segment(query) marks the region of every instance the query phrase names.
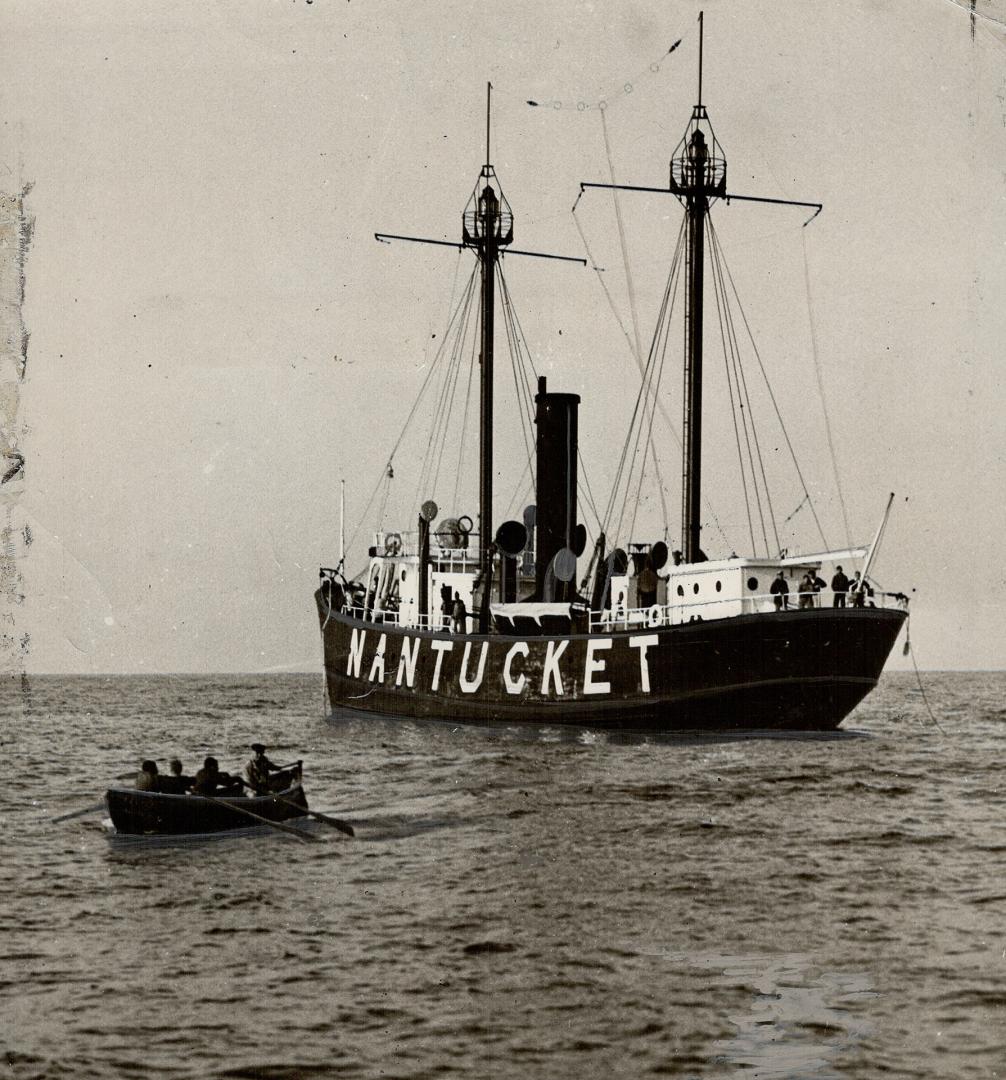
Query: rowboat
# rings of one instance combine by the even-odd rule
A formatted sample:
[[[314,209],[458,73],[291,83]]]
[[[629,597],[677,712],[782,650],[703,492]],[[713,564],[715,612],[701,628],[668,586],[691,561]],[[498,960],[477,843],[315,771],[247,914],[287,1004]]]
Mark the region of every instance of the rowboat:
[[[176,835],[209,833],[246,828],[260,818],[266,823],[279,823],[306,815],[309,807],[302,786],[299,782],[278,793],[248,797],[208,797],[190,794],[169,794],[137,790],[132,788],[111,788],[106,793],[105,799],[111,820],[118,833],[136,835]]]

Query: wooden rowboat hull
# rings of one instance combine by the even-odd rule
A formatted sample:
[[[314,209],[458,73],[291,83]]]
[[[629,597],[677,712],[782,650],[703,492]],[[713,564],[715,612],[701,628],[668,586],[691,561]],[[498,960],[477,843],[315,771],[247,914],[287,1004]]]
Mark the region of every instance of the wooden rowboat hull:
[[[176,795],[122,788],[109,789],[105,796],[109,814],[117,832],[132,835],[176,835],[209,833],[248,828],[256,823],[244,810],[273,822],[281,822],[307,814],[308,804],[301,785],[297,784],[280,793],[258,797],[206,798],[186,794]]]

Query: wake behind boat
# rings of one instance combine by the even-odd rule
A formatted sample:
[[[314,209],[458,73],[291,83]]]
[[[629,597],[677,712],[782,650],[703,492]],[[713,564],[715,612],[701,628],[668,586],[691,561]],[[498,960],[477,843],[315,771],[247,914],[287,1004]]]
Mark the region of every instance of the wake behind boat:
[[[424,469],[416,500],[426,498],[411,528],[378,531],[364,571],[347,578],[344,540],[337,567],[323,567],[315,596],[322,637],[327,690],[331,707],[389,716],[460,722],[584,726],[630,730],[835,728],[875,685],[907,615],[907,598],[872,587],[870,575],[894,496],[871,543],[835,549],[823,538],[821,548],[793,556],[785,549],[774,511],[728,300],[733,283],[709,212],[714,203],[756,202],[821,209],[821,205],[730,193],[725,160],[702,101],[700,32],[698,100],[684,135],[672,155],[667,186],[645,188],[584,183],[580,189],[616,188],[671,195],[685,210],[650,351],[607,509],[599,514],[584,482],[576,394],[551,392],[531,361],[502,269],[504,255],[560,257],[513,249],[514,218],[487,152],[485,164],[462,218],[461,242],[423,241],[473,252],[477,264],[447,328],[454,352],[437,353],[451,358],[431,426],[430,449],[442,454],[449,422],[444,417],[465,379],[459,362],[468,340],[478,349],[478,524],[457,505],[458,483],[452,478],[454,504],[437,524],[440,465]],[[708,260],[724,344],[729,394],[737,446],[751,552],[705,556],[710,518],[702,485],[704,301]],[[684,360],[681,551],[634,536],[635,510],[650,455],[657,462],[653,427],[673,310],[683,293]],[[504,323],[523,426],[536,432],[526,467],[534,498],[521,517],[494,528],[494,352],[496,314]],[[588,532],[579,515],[580,499],[595,513],[594,544],[586,563]],[[420,240],[414,237],[377,233],[378,240]],[[805,504],[813,505],[798,466]],[[477,334],[468,328],[477,311]]]

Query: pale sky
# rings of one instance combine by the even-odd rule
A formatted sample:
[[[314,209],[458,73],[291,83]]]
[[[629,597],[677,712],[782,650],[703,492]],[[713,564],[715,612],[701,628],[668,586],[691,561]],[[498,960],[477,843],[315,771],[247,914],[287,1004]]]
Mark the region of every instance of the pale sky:
[[[853,541],[870,539],[890,490],[898,496],[875,574],[886,587],[913,593],[912,637],[920,667],[1005,667],[1003,344],[1006,339],[1006,30],[1003,0],[979,0],[973,39],[967,8],[950,0],[552,2],[476,4],[269,0],[175,3],[21,3],[3,0],[1,173],[5,190],[34,181],[27,204],[37,223],[27,266],[28,377],[22,396],[28,466],[20,507],[36,538],[22,567],[28,597],[18,623],[32,634],[27,668],[35,672],[320,671],[321,651],[312,598],[319,566],[337,561],[340,477],[347,480],[347,533],[353,532],[442,336],[455,277],[471,266],[449,249],[375,243],[375,230],[454,239],[484,156],[486,81],[494,83],[492,158],[515,216],[515,247],[583,256],[578,220],[602,273],[514,257],[504,267],[536,365],[553,389],[581,393],[581,446],[594,497],[605,501],[639,381],[636,366],[600,281],[626,328],[633,316],[611,196],[592,193],[570,214],[582,179],[622,182],[660,187],[695,100],[698,10],[705,8],[704,96],[736,193],[823,202],[824,212],[804,229],[801,211],[735,203],[714,208],[716,227],[829,540],[847,540],[824,431],[815,349]],[[640,335],[647,346],[681,213],[673,198],[638,196],[619,201]],[[706,472],[711,506],[738,551],[745,534],[715,420],[709,419]],[[658,426],[673,540],[678,534],[680,468],[672,435]],[[501,518],[522,465],[503,431],[496,517]],[[403,446],[387,509],[410,510],[410,452]],[[680,428],[680,369],[665,376],[666,410]],[[661,534],[659,499],[641,506],[643,540]],[[793,546],[819,547],[801,511],[790,522]],[[776,510],[784,519],[801,499],[784,485]],[[358,569],[369,541],[361,532],[347,561]],[[722,406],[712,379],[706,397],[710,417]]]

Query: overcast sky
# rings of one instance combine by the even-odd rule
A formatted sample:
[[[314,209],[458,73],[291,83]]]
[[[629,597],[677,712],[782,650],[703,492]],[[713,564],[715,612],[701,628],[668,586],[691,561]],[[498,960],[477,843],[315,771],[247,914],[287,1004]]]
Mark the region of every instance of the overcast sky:
[[[369,499],[445,329],[450,296],[470,270],[470,254],[374,242],[374,230],[454,239],[484,156],[486,81],[494,83],[492,157],[515,216],[516,247],[582,256],[581,228],[601,273],[537,260],[508,258],[506,273],[536,367],[554,389],[581,393],[584,463],[597,500],[605,501],[639,381],[620,320],[632,336],[633,308],[646,349],[681,212],[672,198],[623,197],[619,204],[631,289],[611,197],[590,193],[571,214],[581,179],[660,186],[695,99],[698,9],[705,7],[704,96],[737,193],[824,202],[824,212],[804,229],[801,211],[737,203],[714,211],[723,248],[830,542],[869,539],[891,490],[898,496],[876,574],[886,587],[914,592],[912,638],[921,667],[1004,667],[1004,332],[1006,328],[1006,36],[1002,3],[979,0],[975,24],[954,0],[861,0],[796,3],[662,0],[473,4],[295,0],[173,3],[3,3],[1,172],[8,190],[29,179],[36,230],[28,261],[25,319],[32,335],[22,412],[30,427],[23,507],[36,537],[24,565],[31,672],[320,670],[321,656],[312,598],[319,565],[335,565],[338,545],[338,479],[347,479],[348,533]],[[712,555],[745,548],[745,527],[715,419],[724,402],[710,376],[707,492],[724,541],[705,533]],[[776,509],[792,546],[820,547],[797,488],[783,483]],[[658,420],[672,539],[677,537],[680,475],[673,434]],[[520,479],[519,436],[503,430],[497,516]],[[415,454],[403,445],[386,510],[413,505]],[[642,540],[662,535],[660,500],[652,494],[639,509]],[[662,384],[668,415],[680,426],[680,370]],[[475,516],[474,485],[463,482],[454,509]],[[825,408],[840,473],[844,516],[825,435]],[[369,540],[360,532],[348,562],[357,569]]]

